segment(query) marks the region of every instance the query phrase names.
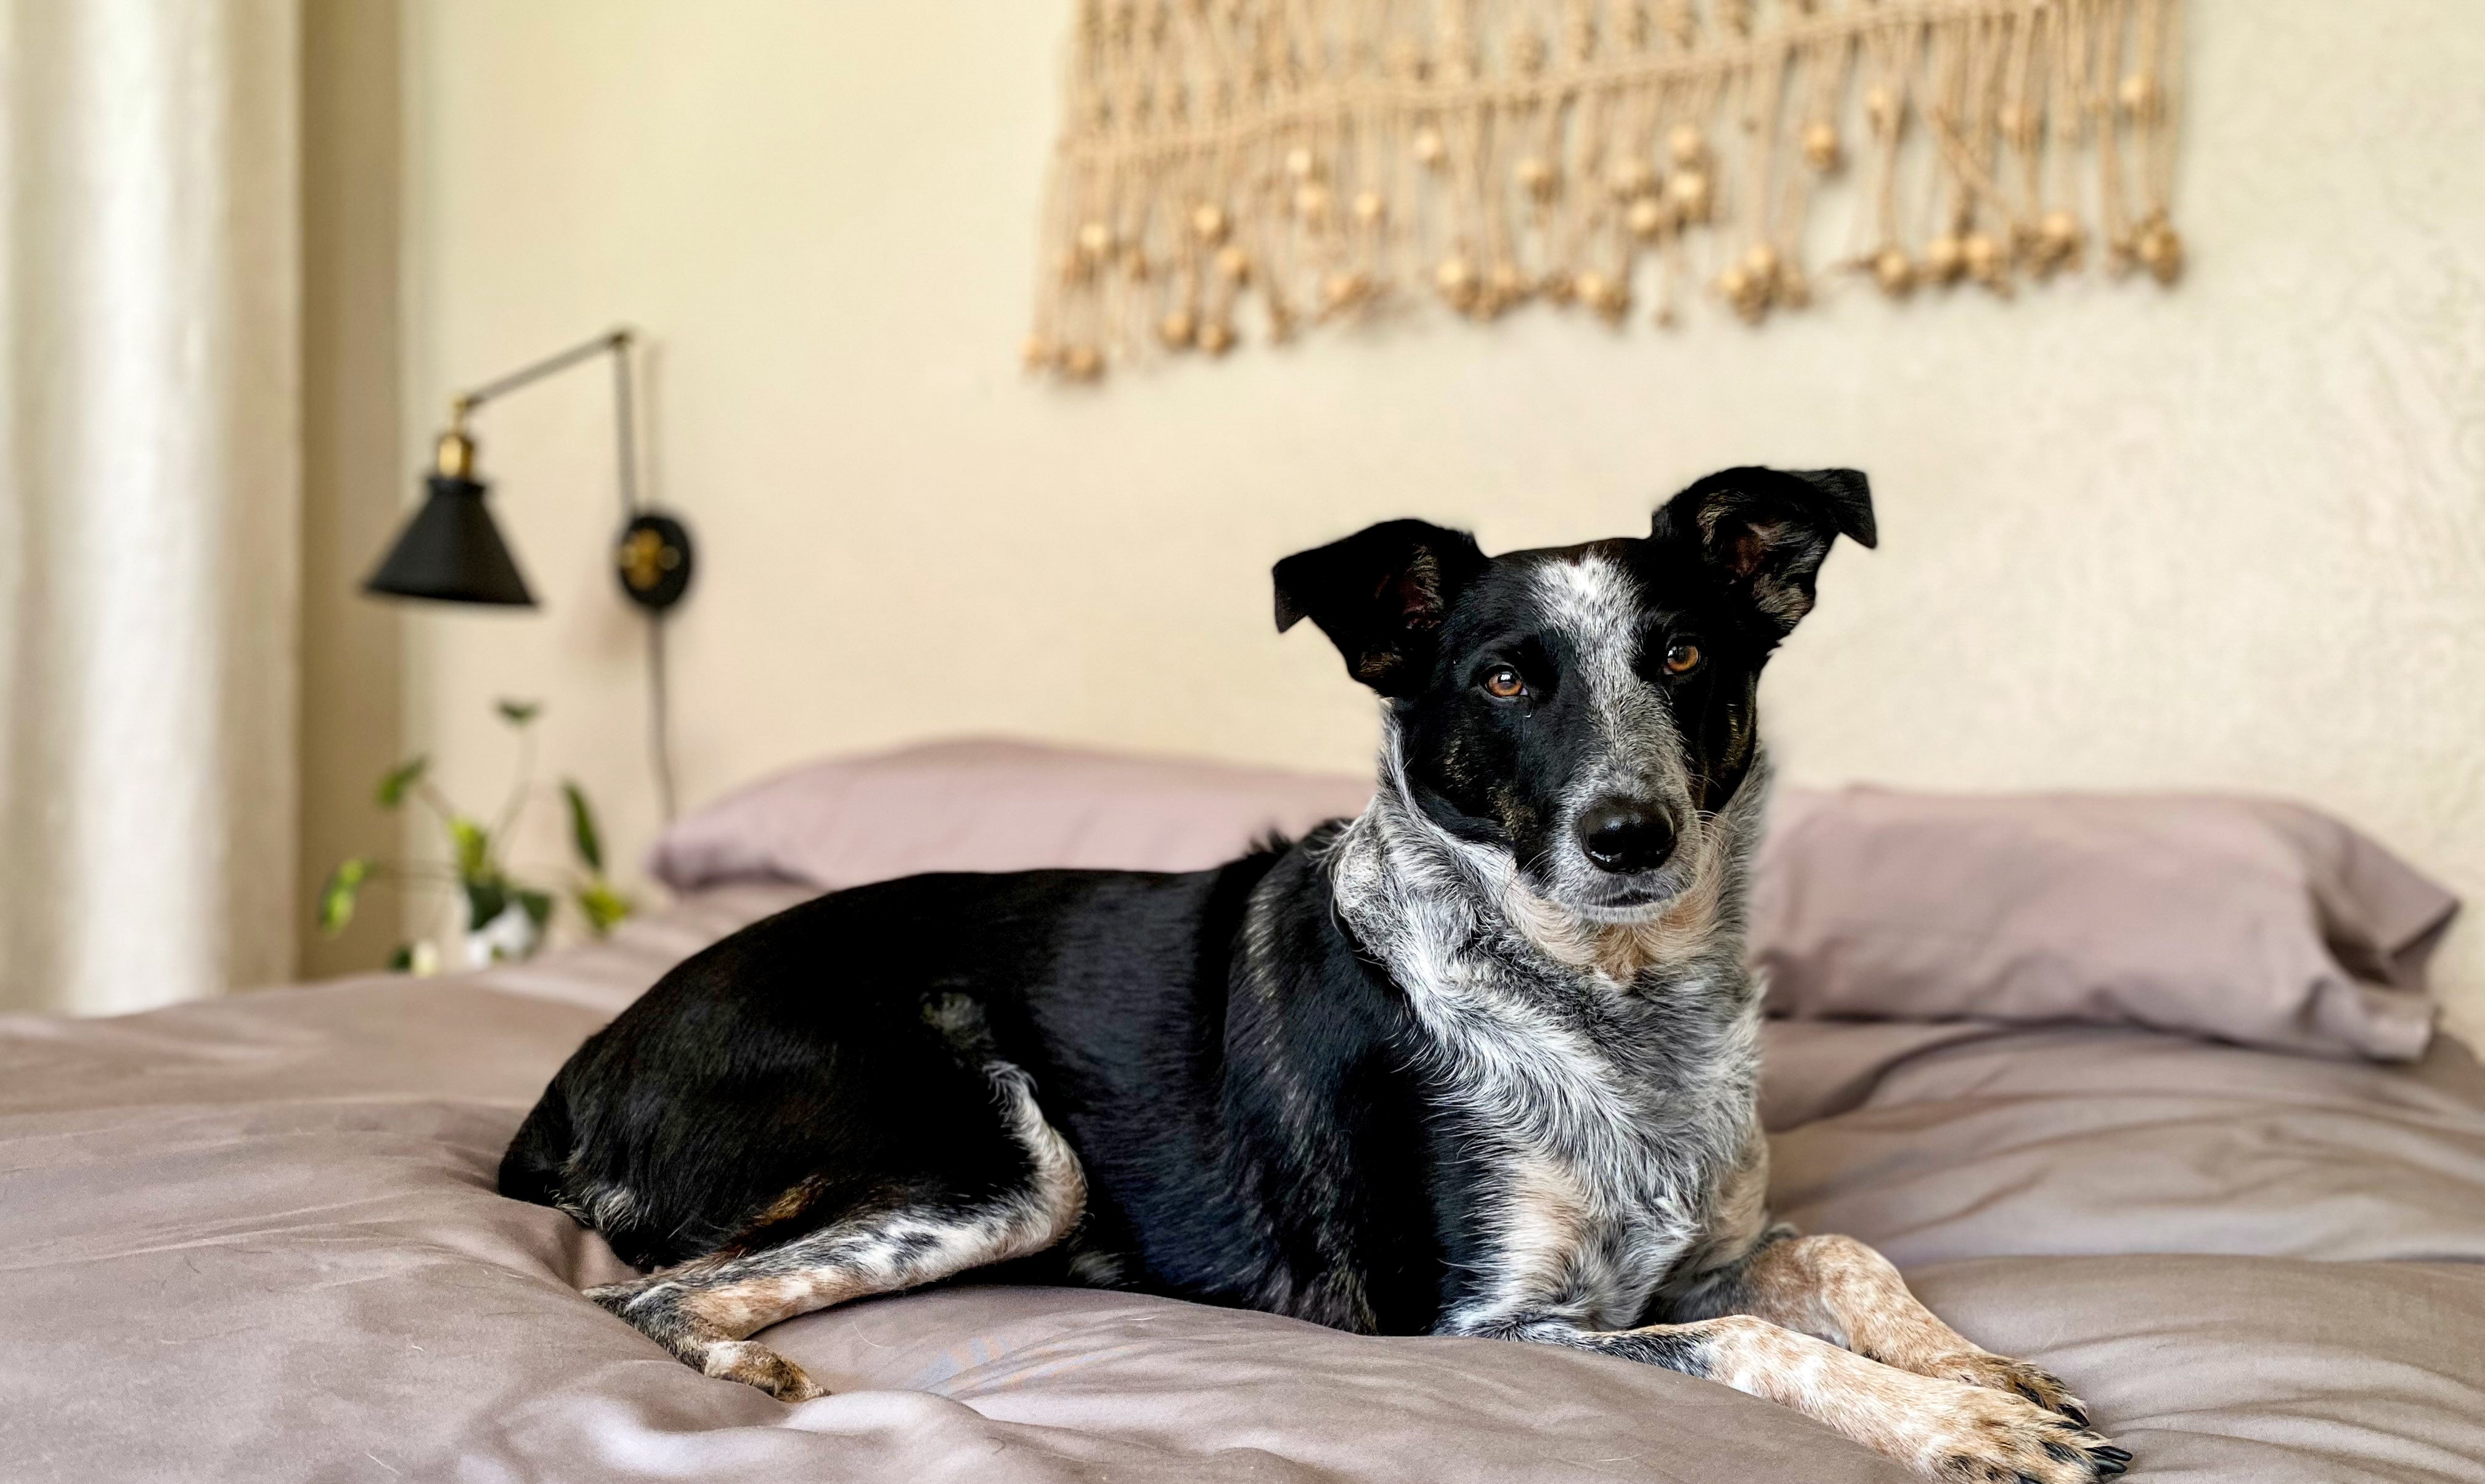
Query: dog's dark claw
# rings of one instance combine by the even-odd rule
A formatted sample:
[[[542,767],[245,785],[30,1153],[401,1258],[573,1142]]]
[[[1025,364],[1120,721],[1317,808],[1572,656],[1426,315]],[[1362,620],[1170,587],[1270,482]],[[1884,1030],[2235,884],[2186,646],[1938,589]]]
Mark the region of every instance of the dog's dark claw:
[[[2135,1457],[2130,1451],[2114,1445],[2097,1445],[2089,1449],[2090,1453],[2126,1465]]]

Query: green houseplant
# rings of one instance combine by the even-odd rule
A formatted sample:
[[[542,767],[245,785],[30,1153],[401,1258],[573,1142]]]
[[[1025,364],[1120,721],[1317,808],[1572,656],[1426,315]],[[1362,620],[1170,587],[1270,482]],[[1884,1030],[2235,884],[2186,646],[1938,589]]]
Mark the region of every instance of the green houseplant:
[[[447,888],[447,906],[454,926],[450,934],[465,968],[530,956],[538,947],[563,894],[591,933],[600,937],[632,913],[633,905],[607,878],[601,834],[586,792],[573,779],[561,783],[575,862],[564,878],[551,887],[516,875],[505,856],[507,843],[533,796],[532,724],[540,712],[540,702],[502,700],[496,711],[519,738],[520,761],[509,794],[492,823],[455,807],[429,778],[428,757],[420,755],[392,767],[377,783],[376,800],[391,811],[413,804],[435,815],[447,839],[448,861],[393,861],[359,855],[339,863],[327,876],[316,902],[317,926],[330,938],[342,932],[356,913],[364,888],[378,881]],[[391,967],[425,974],[442,967],[443,953],[435,942],[420,940],[398,948]]]

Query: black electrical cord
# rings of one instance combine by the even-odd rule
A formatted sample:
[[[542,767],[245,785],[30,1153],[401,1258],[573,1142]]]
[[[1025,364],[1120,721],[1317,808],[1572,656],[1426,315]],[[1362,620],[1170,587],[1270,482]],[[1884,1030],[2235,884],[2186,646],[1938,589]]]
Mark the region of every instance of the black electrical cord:
[[[647,611],[648,719],[647,742],[650,767],[664,822],[669,826],[675,820],[675,791],[669,742],[669,699],[663,610]],[[618,486],[625,527],[642,513],[636,467],[635,403],[630,352],[632,338],[628,330],[616,330],[607,339],[614,355]]]
[[[663,818],[669,827],[675,819],[675,794],[669,738],[669,697],[665,646],[665,618],[660,614],[651,614],[648,618],[649,746],[650,762]]]

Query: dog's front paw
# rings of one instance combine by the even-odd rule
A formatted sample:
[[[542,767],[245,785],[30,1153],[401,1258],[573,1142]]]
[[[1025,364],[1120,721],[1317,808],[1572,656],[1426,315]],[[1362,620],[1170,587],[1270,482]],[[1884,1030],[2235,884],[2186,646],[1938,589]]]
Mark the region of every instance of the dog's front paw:
[[[2085,1428],[2089,1420],[2085,1403],[2058,1377],[2026,1361],[1979,1350],[1937,1358],[1923,1373],[1973,1386],[2016,1394]]]
[[[2097,1484],[2125,1472],[2132,1454],[2064,1416],[1988,1386],[1960,1388],[1936,1416],[1925,1418],[1912,1462],[1919,1472],[1947,1484]]]

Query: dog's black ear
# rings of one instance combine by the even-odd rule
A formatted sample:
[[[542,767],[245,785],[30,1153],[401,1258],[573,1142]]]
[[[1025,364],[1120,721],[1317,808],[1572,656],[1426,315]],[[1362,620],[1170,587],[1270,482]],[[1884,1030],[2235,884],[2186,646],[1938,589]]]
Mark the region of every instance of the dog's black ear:
[[[1274,565],[1275,618],[1280,633],[1308,617],[1336,645],[1353,677],[1385,696],[1404,699],[1421,689],[1434,661],[1436,633],[1457,595],[1488,563],[1471,535],[1411,519],[1379,523],[1338,541],[1288,557]]]
[[[1655,512],[1651,536],[1655,542],[1687,542],[1701,558],[1747,591],[1753,603],[1782,635],[1790,631],[1814,605],[1816,574],[1836,536],[1843,534],[1869,549],[1877,543],[1868,477],[1856,470],[1782,471],[1754,466],[1725,470],[1693,482]]]

